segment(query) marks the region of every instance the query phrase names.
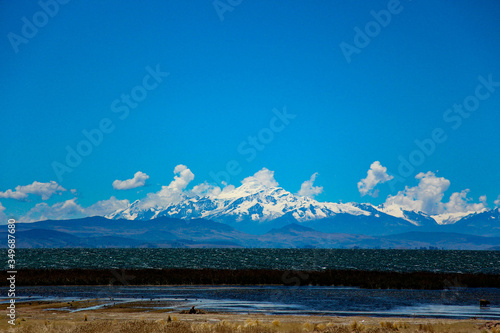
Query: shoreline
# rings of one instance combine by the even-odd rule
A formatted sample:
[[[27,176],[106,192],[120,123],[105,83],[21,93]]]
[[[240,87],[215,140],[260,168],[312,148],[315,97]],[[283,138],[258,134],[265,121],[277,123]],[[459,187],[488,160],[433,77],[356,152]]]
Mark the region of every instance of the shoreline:
[[[0,325],[0,330],[22,332],[122,332],[126,331],[157,332],[161,331],[184,332],[291,332],[413,332],[500,332],[500,321],[476,319],[448,319],[358,316],[350,317],[333,316],[277,315],[217,313],[207,313],[189,314],[184,311],[172,311],[168,309],[159,309],[151,308],[135,309],[124,307],[114,307],[72,312],[60,310],[68,304],[64,302],[44,302],[40,304],[19,303],[18,309],[15,329],[4,320]],[[87,300],[72,304],[76,307],[87,305],[93,300]]]
[[[333,270],[311,271],[257,269],[242,269],[238,270],[220,269],[194,269],[170,268],[168,269],[18,269],[16,279],[16,286],[85,286],[126,285],[149,286],[170,285],[254,285],[317,286],[357,287],[365,289],[414,289],[439,290],[457,287],[464,288],[500,288],[500,274],[446,273],[430,272],[426,271],[416,272],[371,271],[351,270]],[[0,284],[7,287],[8,281],[4,278]]]

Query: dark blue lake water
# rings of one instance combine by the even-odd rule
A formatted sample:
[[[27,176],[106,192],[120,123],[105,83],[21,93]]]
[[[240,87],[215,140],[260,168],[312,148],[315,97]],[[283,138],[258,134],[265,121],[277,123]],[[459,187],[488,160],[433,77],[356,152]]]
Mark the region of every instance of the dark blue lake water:
[[[16,253],[16,268],[157,268],[206,268],[229,269],[272,269],[295,270],[350,269],[363,270],[376,270],[406,272],[415,271],[481,273],[500,274],[500,251],[467,251],[445,250],[364,250],[324,249],[179,249],[18,249]]]

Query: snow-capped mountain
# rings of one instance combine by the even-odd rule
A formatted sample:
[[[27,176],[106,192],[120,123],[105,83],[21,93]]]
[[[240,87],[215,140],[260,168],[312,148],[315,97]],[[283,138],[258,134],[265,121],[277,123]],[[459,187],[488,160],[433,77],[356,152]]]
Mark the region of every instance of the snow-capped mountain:
[[[473,215],[477,213],[485,212],[486,210],[485,208],[483,211],[479,212],[470,211],[466,212],[462,212],[448,213],[437,215],[433,215],[431,216],[438,224],[443,225],[453,224],[462,219],[468,216]]]
[[[450,229],[452,225],[479,214],[474,212],[437,215],[430,216],[422,212],[408,211],[396,205],[384,206],[375,206],[364,203],[342,203],[320,202],[310,198],[293,194],[280,187],[268,186],[253,182],[243,184],[237,188],[232,188],[215,194],[195,195],[182,194],[175,202],[164,205],[160,205],[138,200],[130,204],[126,209],[122,209],[106,216],[111,219],[148,220],[164,217],[187,219],[201,218],[227,224],[245,232],[256,233],[266,232],[274,228],[279,228],[288,224],[297,222],[324,232],[362,233],[369,235],[385,235],[393,233],[413,231],[444,231]],[[498,209],[484,212],[481,218],[491,215],[494,223],[500,223],[496,218]],[[488,234],[497,234],[496,230]]]
[[[460,219],[456,222],[447,226],[447,228],[455,232],[462,232],[474,235],[488,236],[489,237],[496,236],[500,236],[500,208],[497,208],[487,211],[478,212],[470,214]]]
[[[405,220],[416,226],[433,226],[436,224],[446,224],[445,222],[449,220],[451,214],[434,215],[432,216],[420,211],[416,211],[406,210],[402,207],[394,204],[388,205],[383,204],[379,206],[376,209],[388,215]],[[462,215],[463,216],[469,215],[469,213]]]
[[[311,198],[295,195],[279,187],[270,187],[253,183],[247,183],[226,193],[222,192],[216,196],[212,195],[189,197],[185,196],[177,203],[161,207],[157,206],[144,209],[140,200],[132,203],[128,208],[115,212],[105,217],[113,219],[146,220],[164,216],[178,218],[203,218],[218,221],[224,221],[230,219],[238,222],[243,221],[267,222],[285,216],[291,216],[298,222],[321,219],[344,213],[354,215],[371,215],[371,212],[365,210],[354,204],[319,202]]]

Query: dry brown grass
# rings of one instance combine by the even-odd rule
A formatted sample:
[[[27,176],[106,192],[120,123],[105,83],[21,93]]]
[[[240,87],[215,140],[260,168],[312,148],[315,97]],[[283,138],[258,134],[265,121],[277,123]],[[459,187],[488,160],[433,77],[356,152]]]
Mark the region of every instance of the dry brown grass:
[[[100,319],[91,321],[36,321],[31,322],[27,320],[18,322],[15,329],[5,331],[33,333],[50,332],[60,333],[58,332],[91,333],[97,332],[116,333],[121,332],[146,333],[166,332],[177,333],[229,333],[233,332],[248,333],[258,333],[311,332],[334,333],[364,332],[368,333],[383,332],[479,332],[497,333],[496,328],[486,329],[477,325],[461,325],[417,323],[412,324],[405,322],[381,322],[377,325],[375,321],[370,324],[364,324],[357,321],[347,322],[343,324],[330,322],[318,323],[307,322],[303,323],[293,322],[283,322],[276,319],[264,322],[259,320],[249,319],[242,321],[227,321],[223,320],[215,323],[211,322],[191,322],[187,320],[115,320],[104,320]]]

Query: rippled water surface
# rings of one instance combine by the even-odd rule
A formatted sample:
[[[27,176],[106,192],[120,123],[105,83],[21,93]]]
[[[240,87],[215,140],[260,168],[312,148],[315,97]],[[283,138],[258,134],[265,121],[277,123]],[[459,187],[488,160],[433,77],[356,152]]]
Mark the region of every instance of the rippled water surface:
[[[367,250],[317,249],[18,249],[16,253],[17,268],[206,268],[229,269],[258,269],[311,270],[336,269],[380,270],[404,272],[417,271],[479,273],[500,274],[500,251],[417,250]]]

